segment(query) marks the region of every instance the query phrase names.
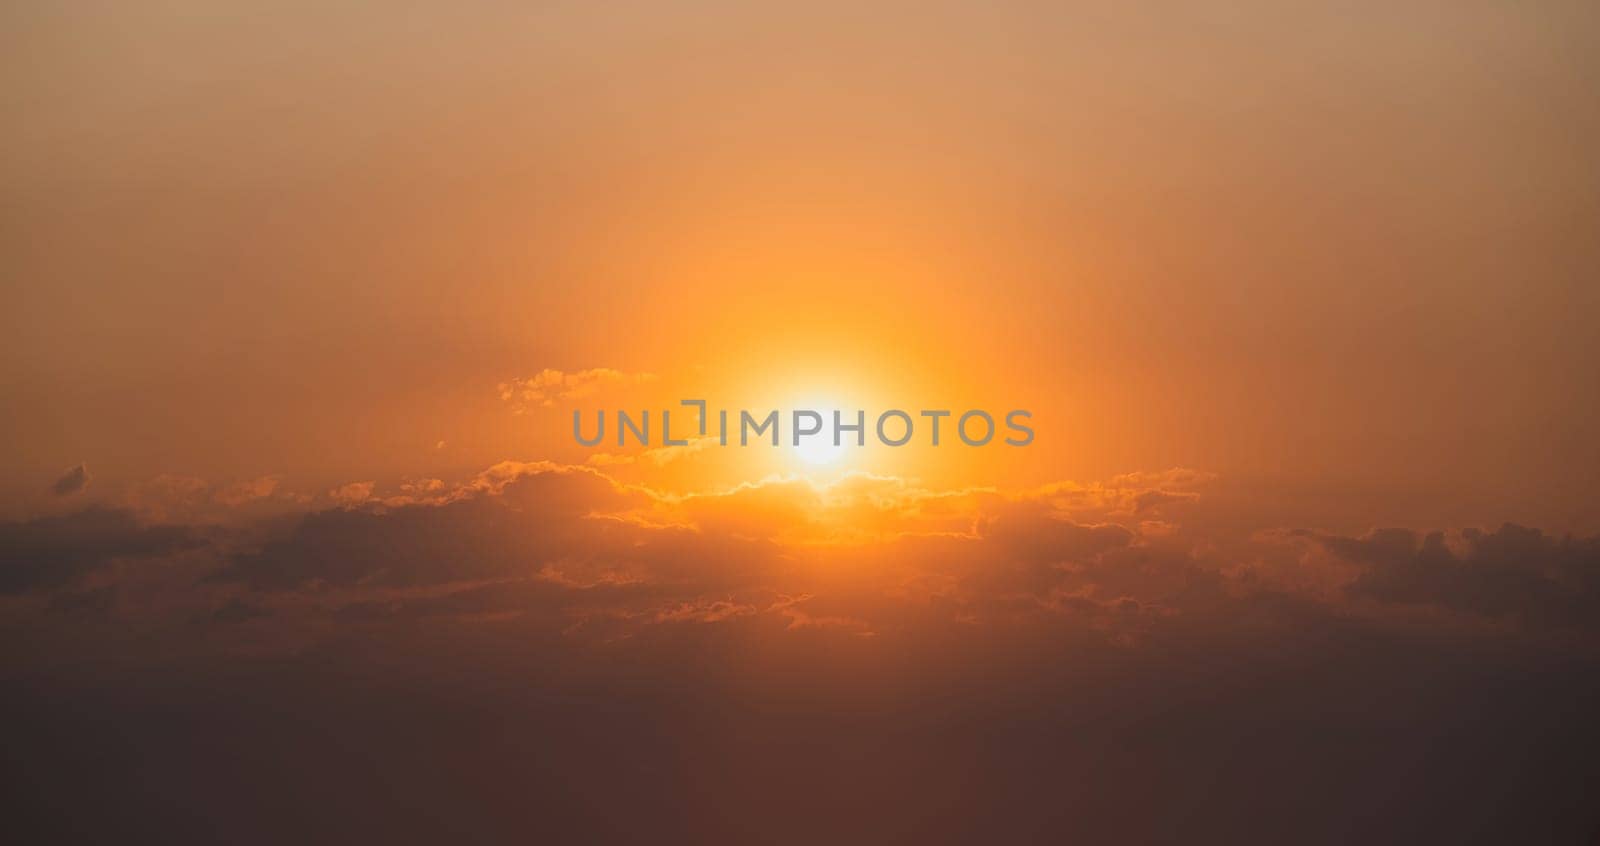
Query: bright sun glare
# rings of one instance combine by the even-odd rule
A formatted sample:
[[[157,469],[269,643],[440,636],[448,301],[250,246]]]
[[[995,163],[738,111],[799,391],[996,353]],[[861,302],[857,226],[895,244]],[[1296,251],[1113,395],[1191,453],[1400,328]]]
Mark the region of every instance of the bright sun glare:
[[[844,445],[833,445],[831,431],[820,435],[804,438],[799,445],[792,448],[800,459],[808,463],[816,465],[824,465],[833,463],[841,458],[846,448]]]
[[[817,410],[823,417],[824,425],[818,434],[801,437],[799,444],[791,447],[797,457],[805,463],[818,466],[836,463],[842,458],[851,444],[849,440],[853,435],[846,433],[839,446],[833,443],[833,423],[835,406],[831,404],[812,404],[799,407]]]

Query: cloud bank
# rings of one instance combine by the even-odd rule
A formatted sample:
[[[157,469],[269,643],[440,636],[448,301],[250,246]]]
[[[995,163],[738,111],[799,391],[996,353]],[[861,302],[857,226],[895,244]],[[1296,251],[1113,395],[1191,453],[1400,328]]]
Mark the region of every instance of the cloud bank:
[[[1360,535],[1209,523],[1202,508],[1211,476],[1183,470],[1016,490],[927,488],[907,480],[853,473],[827,485],[785,477],[687,496],[620,482],[593,467],[506,461],[453,484],[435,480],[304,501],[299,512],[229,526],[155,522],[154,513],[102,507],[0,526],[0,605],[8,718],[25,729],[17,751],[40,798],[26,807],[29,823],[59,827],[64,796],[97,803],[97,833],[243,831],[241,842],[312,839],[345,829],[408,843],[457,836],[627,842],[804,842],[825,839],[919,842],[1188,839],[1196,842],[1498,840],[1536,829],[1556,840],[1584,837],[1598,822],[1587,797],[1600,740],[1588,716],[1600,702],[1600,632],[1594,612],[1600,549],[1595,538],[1558,538],[1521,526],[1447,532],[1383,529]],[[244,486],[239,508],[283,492],[266,483]],[[233,496],[226,485],[206,487],[208,508]]]

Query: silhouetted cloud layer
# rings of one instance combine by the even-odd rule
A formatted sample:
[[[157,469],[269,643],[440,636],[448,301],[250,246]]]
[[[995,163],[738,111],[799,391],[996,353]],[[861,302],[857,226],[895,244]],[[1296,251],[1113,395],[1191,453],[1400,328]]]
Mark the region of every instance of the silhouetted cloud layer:
[[[1388,528],[1357,537],[1305,529],[1224,530],[1196,516],[1210,478],[1187,470],[1017,490],[931,490],[901,479],[855,474],[826,485],[776,478],[717,492],[675,496],[552,462],[504,462],[460,483],[408,483],[229,528],[148,524],[132,511],[100,508],[0,526],[0,599],[6,719],[22,729],[10,760],[26,762],[32,793],[20,822],[58,834],[73,819],[76,835],[198,837],[226,829],[237,842],[478,839],[583,842],[1037,842],[1041,841],[1362,842],[1581,840],[1600,822],[1587,798],[1600,754],[1600,641],[1595,636],[1596,539],[1557,538],[1516,526],[1440,534]],[[235,485],[190,486],[199,496],[159,500],[216,507]],[[273,483],[239,487],[238,508],[282,495]],[[98,809],[88,819],[62,810],[84,802]]]
[[[1458,534],[1454,550],[1443,532],[1419,533],[1406,529],[1381,529],[1361,538],[1318,535],[1316,539],[1336,555],[1364,565],[1365,569],[1347,590],[1353,595],[1394,603],[1433,605],[1456,611],[1506,619],[1538,627],[1575,626],[1600,627],[1600,538],[1551,538],[1541,531],[1508,523],[1492,533],[1470,528]]]
[[[152,559],[193,547],[197,542],[185,527],[143,527],[130,511],[93,507],[68,515],[39,518],[31,521],[0,523],[0,593],[12,594],[64,586],[117,559]]]

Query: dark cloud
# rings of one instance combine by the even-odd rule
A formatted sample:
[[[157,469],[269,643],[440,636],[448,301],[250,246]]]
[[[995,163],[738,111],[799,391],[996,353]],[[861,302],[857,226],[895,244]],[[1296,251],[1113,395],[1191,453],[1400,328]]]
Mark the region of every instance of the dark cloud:
[[[1434,605],[1460,612],[1508,620],[1532,627],[1600,627],[1600,538],[1551,537],[1539,530],[1508,523],[1492,533],[1469,528],[1459,534],[1455,550],[1441,531],[1422,535],[1407,529],[1381,529],[1359,538],[1314,535],[1333,554],[1365,567],[1348,589],[1349,595],[1393,603]]]
[[[620,486],[592,471],[536,467],[489,486],[431,502],[370,509],[334,509],[306,514],[284,535],[235,556],[212,580],[241,583],[254,590],[281,591],[310,587],[334,588],[399,589],[488,581],[539,579],[569,586],[638,583],[675,586],[690,594],[761,582],[777,554],[773,543],[726,530],[721,522],[707,532],[690,525],[649,523],[627,518],[629,510],[653,505],[649,496]]]
[[[1259,552],[1214,526],[1126,525],[1140,491],[928,492],[891,480],[858,478],[831,490],[782,480],[708,496],[672,498],[557,465],[504,465],[470,483],[369,500],[214,539],[218,555],[186,556],[192,567],[123,567],[82,578],[111,560],[181,553],[197,530],[152,527],[108,509],[0,527],[9,577],[62,586],[33,618],[1,603],[0,718],[23,728],[11,753],[31,790],[14,820],[48,830],[71,820],[80,839],[161,834],[181,841],[228,829],[242,842],[337,839],[605,842],[1264,842],[1511,842],[1532,829],[1553,842],[1581,842],[1600,822],[1585,792],[1600,774],[1600,735],[1587,715],[1600,705],[1600,660],[1587,640],[1506,626],[1407,627],[1399,615],[1364,613],[1374,602],[1436,605],[1469,614],[1565,625],[1594,612],[1596,543],[1516,527],[1446,536],[1389,528],[1360,537],[1275,531]],[[1261,571],[1306,560],[1345,577],[1322,594]],[[1281,542],[1285,533],[1315,540],[1330,556]]]
[[[1084,525],[1066,518],[1039,501],[996,503],[977,516],[975,537],[966,539],[937,536],[919,541],[921,548],[911,562],[913,568],[959,573],[965,592],[977,599],[996,594],[1044,595],[1071,578],[1072,573],[1090,564],[1107,551],[1126,547],[1136,539],[1133,532],[1118,525]]]
[[[191,530],[181,527],[150,527],[141,525],[135,516],[127,510],[93,507],[67,515],[39,518],[31,521],[0,523],[0,593],[15,594],[64,586],[118,558],[148,558],[170,554],[196,546],[198,542]]]
[[[309,585],[405,587],[533,574],[541,562],[563,559],[584,560],[627,541],[625,525],[586,519],[590,511],[626,509],[632,498],[599,475],[583,472],[527,472],[504,482],[503,486],[440,502],[379,509],[333,509],[305,514],[285,537],[271,540],[255,551],[239,554],[216,579],[241,582],[258,590],[285,590]]]
[[[1374,530],[1365,536],[1358,538],[1300,532],[1301,535],[1313,537],[1335,555],[1355,563],[1385,566],[1402,564],[1413,559],[1416,554],[1418,539],[1416,533],[1409,529],[1401,528],[1383,528]],[[1443,536],[1430,536],[1430,540],[1439,541]]]
[[[91,479],[85,464],[81,463],[67,471],[52,485],[52,490],[56,496],[67,496],[78,492],[86,488]]]
[[[1072,561],[1130,544],[1135,536],[1131,530],[1116,524],[1088,525],[1075,522],[1056,513],[1044,504],[1036,502],[1022,502],[1006,505],[980,518],[978,526],[980,538],[997,546],[997,551],[1002,557],[1041,564],[1058,564]]]

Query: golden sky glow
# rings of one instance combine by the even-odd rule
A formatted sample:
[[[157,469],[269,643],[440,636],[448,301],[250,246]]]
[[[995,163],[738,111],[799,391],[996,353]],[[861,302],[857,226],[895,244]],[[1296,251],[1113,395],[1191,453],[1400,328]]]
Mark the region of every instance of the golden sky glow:
[[[26,842],[297,843],[1576,843],[1600,832],[1600,330],[1600,4],[1593,0],[1183,3],[1018,0],[489,2],[8,0],[0,5],[0,393],[0,700],[7,732],[6,824]],[[739,411],[778,412],[779,443],[738,444]],[[832,411],[865,412],[866,445],[831,445]],[[914,421],[910,444],[880,444],[874,423],[894,408]],[[994,439],[969,447],[955,431],[969,409],[993,416]],[[618,443],[618,413],[650,418],[650,444]],[[824,435],[796,447],[793,411],[821,411]],[[1010,411],[1027,410],[1032,442],[1006,444]],[[573,417],[607,423],[600,443],[579,444]],[[922,410],[949,411],[934,447]]]
[[[1040,429],[1030,452],[864,455],[858,467],[960,484],[1034,483],[1183,465],[1280,485],[1344,490],[1338,522],[1527,520],[1573,528],[1592,524],[1594,437],[1592,237],[1590,52],[1578,47],[1577,7],[1509,20],[1485,7],[1457,10],[1441,31],[1396,8],[1348,22],[1330,10],[1165,18],[1020,5],[1016,20],[949,5],[918,9],[916,27],[888,8],[853,12],[847,40],[807,50],[841,9],[779,12],[705,3],[674,11],[641,3],[625,16],[570,6],[394,16],[294,11],[271,21],[225,6],[173,3],[154,10],[12,8],[7,28],[28,45],[9,51],[6,101],[27,113],[7,143],[6,433],[17,455],[3,494],[13,513],[28,513],[61,469],[87,461],[102,492],[171,472],[224,481],[275,475],[302,489],[414,476],[459,478],[509,456],[569,458],[561,409],[511,417],[494,387],[511,379],[604,367],[661,378],[615,400],[671,402],[690,394],[730,406],[780,403],[807,392],[856,397],[866,406],[1030,408]],[[471,42],[471,62],[439,45]]]

